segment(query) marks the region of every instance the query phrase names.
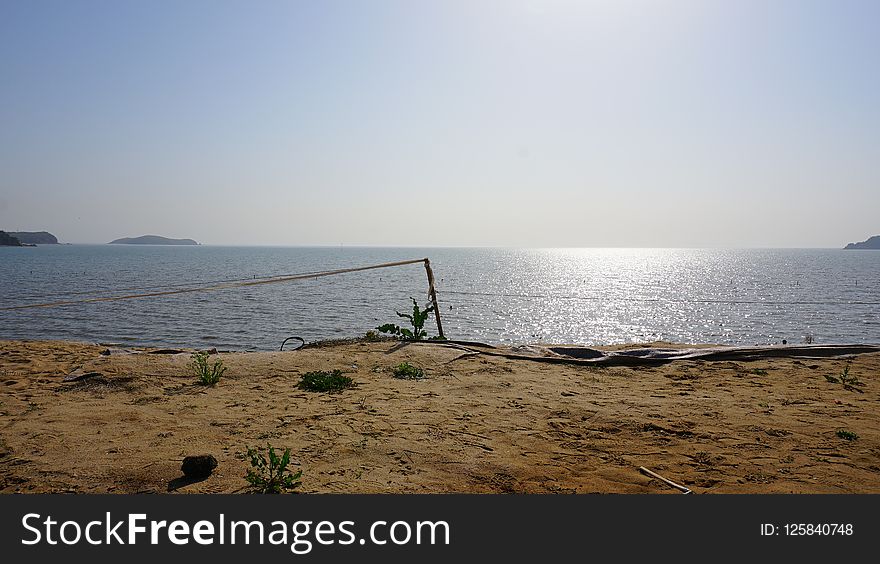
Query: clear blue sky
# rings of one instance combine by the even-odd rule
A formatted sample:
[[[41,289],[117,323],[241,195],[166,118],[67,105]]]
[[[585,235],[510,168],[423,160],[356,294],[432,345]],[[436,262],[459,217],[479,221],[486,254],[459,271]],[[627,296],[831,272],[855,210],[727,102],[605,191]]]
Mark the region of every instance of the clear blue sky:
[[[68,242],[100,242],[147,233],[194,238],[209,244],[311,244],[595,246],[839,246],[880,232],[880,2],[869,1],[469,1],[231,2],[207,1],[1,1],[0,17],[0,230],[49,230]]]

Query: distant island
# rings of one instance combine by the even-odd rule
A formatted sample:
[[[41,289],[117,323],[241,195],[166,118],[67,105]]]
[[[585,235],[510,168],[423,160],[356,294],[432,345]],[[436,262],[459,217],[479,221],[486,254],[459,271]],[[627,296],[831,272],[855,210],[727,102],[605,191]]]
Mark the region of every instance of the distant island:
[[[854,243],[850,243],[843,249],[848,250],[880,250],[880,235],[876,235],[878,236],[873,236],[862,242]]]
[[[19,240],[22,244],[27,245],[50,244],[58,244],[58,239],[51,233],[44,231],[38,232],[11,232],[8,234]]]
[[[111,241],[109,244],[123,244],[146,245],[199,245],[199,243],[191,239],[175,239],[152,235],[144,235],[144,236],[129,238],[122,238]]]
[[[22,245],[19,239],[4,231],[0,230],[0,246],[22,246]]]

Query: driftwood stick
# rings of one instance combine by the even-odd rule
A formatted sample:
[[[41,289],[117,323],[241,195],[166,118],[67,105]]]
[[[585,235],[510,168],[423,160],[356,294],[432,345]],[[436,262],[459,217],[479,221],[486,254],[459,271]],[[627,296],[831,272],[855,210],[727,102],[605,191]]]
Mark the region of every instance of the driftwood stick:
[[[693,492],[688,488],[676,483],[648,469],[644,467],[639,467],[639,471],[647,475],[660,480],[670,486],[679,490],[685,494],[690,494]]]

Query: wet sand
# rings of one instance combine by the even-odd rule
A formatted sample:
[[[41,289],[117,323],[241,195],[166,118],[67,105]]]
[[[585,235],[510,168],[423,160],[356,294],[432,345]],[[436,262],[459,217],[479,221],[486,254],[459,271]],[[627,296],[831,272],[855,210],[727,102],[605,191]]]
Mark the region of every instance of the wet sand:
[[[267,444],[291,449],[293,463],[304,471],[301,492],[400,493],[467,492],[588,493],[678,493],[673,489],[637,471],[642,465],[699,493],[880,493],[880,353],[828,359],[774,358],[748,362],[677,361],[657,367],[599,367],[544,363],[467,353],[455,348],[383,341],[345,343],[280,353],[220,353],[228,370],[216,387],[201,387],[188,369],[189,353],[156,354],[148,348],[103,356],[108,346],[56,341],[0,341],[0,492],[132,493],[137,492],[245,492],[246,447]],[[295,387],[304,372],[340,368],[353,378],[357,387],[335,394],[304,392]],[[211,477],[195,483],[179,480],[184,455],[212,453],[220,463]],[[427,379],[415,381],[394,379],[390,368],[404,360],[425,368]],[[850,361],[849,373],[863,385],[832,383],[825,376],[838,377]],[[97,374],[72,383],[62,381],[70,374]],[[839,437],[838,430],[857,434],[855,441]]]

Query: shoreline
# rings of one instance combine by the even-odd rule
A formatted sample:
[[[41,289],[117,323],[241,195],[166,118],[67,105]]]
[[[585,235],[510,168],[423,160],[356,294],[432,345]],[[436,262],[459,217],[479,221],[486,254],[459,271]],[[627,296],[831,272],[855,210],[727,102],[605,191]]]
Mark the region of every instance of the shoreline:
[[[301,492],[388,493],[677,493],[673,489],[639,472],[641,465],[699,493],[880,493],[880,418],[875,408],[879,393],[880,352],[825,358],[763,358],[756,360],[678,360],[650,366],[591,366],[575,363],[550,363],[480,354],[458,348],[386,341],[327,342],[288,352],[229,352],[216,355],[229,369],[215,387],[199,386],[187,368],[191,351],[157,355],[157,348],[131,347],[129,353],[95,344],[60,341],[0,340],[0,410],[5,424],[0,433],[0,492],[56,492],[111,493],[166,492],[180,477],[183,456],[211,453],[220,463],[210,478],[171,489],[180,493],[245,492],[248,446],[290,447],[293,464],[304,471]],[[342,369],[357,385],[338,394],[305,392],[295,387],[303,372]],[[406,361],[426,369],[425,380],[398,380],[391,375],[392,366]],[[860,385],[833,383],[847,366]],[[617,352],[645,345],[594,347]],[[842,429],[858,436],[853,441],[838,437]],[[707,347],[662,343],[670,349]],[[71,373],[92,376],[65,383]]]

